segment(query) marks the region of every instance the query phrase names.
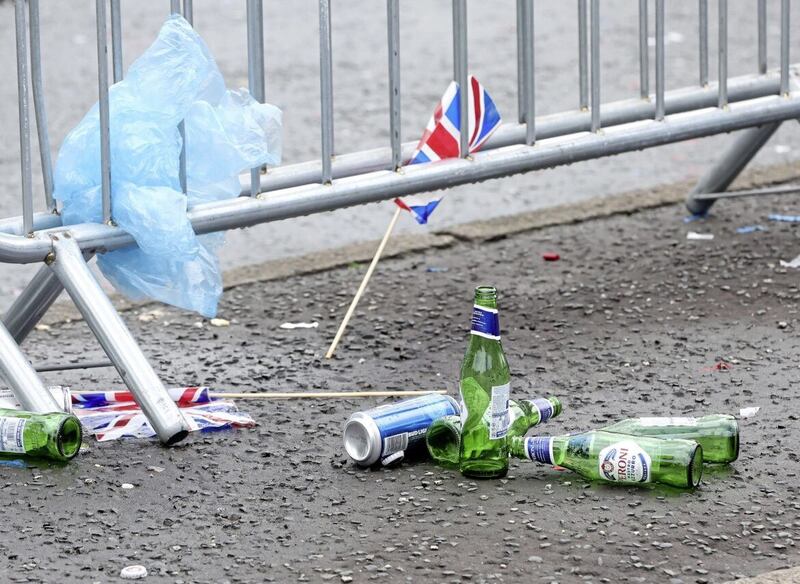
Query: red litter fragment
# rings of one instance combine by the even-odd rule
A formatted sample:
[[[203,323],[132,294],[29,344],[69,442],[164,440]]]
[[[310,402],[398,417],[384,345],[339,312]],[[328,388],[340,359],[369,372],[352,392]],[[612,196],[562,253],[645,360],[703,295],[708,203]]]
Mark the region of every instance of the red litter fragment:
[[[723,361],[719,361],[712,366],[701,369],[701,371],[705,372],[722,371],[728,371],[733,369],[733,364]]]
[[[558,261],[560,258],[559,254],[554,252],[546,252],[542,254],[542,256],[545,261]]]

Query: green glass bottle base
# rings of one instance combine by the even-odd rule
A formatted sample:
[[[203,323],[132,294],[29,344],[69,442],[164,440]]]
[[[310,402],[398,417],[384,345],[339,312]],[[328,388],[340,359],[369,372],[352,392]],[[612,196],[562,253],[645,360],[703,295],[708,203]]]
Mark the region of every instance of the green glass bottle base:
[[[486,479],[499,478],[506,477],[508,470],[508,465],[499,463],[494,461],[484,461],[476,460],[461,463],[460,472],[465,476],[473,478]]]

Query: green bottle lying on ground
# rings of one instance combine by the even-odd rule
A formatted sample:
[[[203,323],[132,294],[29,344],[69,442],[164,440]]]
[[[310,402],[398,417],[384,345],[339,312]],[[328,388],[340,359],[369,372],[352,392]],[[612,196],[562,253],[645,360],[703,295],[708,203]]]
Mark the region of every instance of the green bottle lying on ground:
[[[509,427],[510,374],[500,341],[496,288],[489,286],[479,286],[475,290],[470,339],[460,372],[461,414],[461,434],[459,458],[459,470],[466,476],[478,478],[494,478],[506,476],[509,464],[507,435]]]
[[[678,439],[663,439],[651,437],[642,437],[602,431],[590,431],[578,434],[550,437],[513,437],[509,439],[512,456],[567,468],[588,479],[631,484],[660,483],[683,488],[697,487],[702,475],[703,448],[694,441]]]
[[[726,463],[735,461],[739,453],[739,430],[736,418],[730,415],[717,414],[700,417],[648,417],[627,419],[603,428],[604,431],[643,436],[652,436],[662,438],[694,440],[703,447],[703,462]]]
[[[426,432],[426,444],[430,455],[437,464],[445,468],[456,469],[459,465],[459,454],[461,429],[461,421],[459,416],[452,415],[436,419]],[[528,400],[509,400],[509,428],[507,436],[524,436],[529,429],[554,417],[558,416],[561,412],[561,402],[555,397],[548,398],[535,398]]]
[[[80,423],[74,415],[62,413],[39,414],[15,410],[0,409],[0,455],[7,457],[11,455],[23,455],[48,458],[60,461],[66,461],[76,456],[80,449],[82,438],[82,431]]]

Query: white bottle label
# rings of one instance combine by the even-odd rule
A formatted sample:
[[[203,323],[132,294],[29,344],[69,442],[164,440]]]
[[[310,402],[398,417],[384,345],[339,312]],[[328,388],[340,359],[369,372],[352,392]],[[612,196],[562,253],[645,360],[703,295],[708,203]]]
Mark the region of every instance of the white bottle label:
[[[687,417],[644,417],[639,419],[639,424],[643,427],[666,426],[672,426],[693,427],[697,426],[697,421],[695,418]]]
[[[632,441],[621,441],[608,446],[602,449],[599,454],[599,467],[600,477],[609,481],[614,481],[636,483],[646,483],[651,481],[651,458],[642,448]]]
[[[19,418],[9,417],[0,417],[0,452],[11,453],[25,453],[23,438],[23,433],[27,420]]]
[[[510,390],[510,384],[507,384],[492,387],[490,409],[490,428],[489,437],[493,440],[506,437],[510,424],[509,406]]]

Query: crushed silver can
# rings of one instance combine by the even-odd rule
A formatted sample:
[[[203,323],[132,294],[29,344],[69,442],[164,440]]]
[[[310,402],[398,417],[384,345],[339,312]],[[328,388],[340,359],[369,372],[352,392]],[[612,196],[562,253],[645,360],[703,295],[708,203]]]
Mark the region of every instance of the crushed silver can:
[[[344,430],[344,445],[348,456],[361,466],[370,466],[389,457],[394,461],[396,454],[405,452],[408,448],[424,442],[425,433],[434,420],[449,415],[459,415],[460,409],[458,402],[451,396],[436,394],[429,394],[351,414],[345,425]]]

